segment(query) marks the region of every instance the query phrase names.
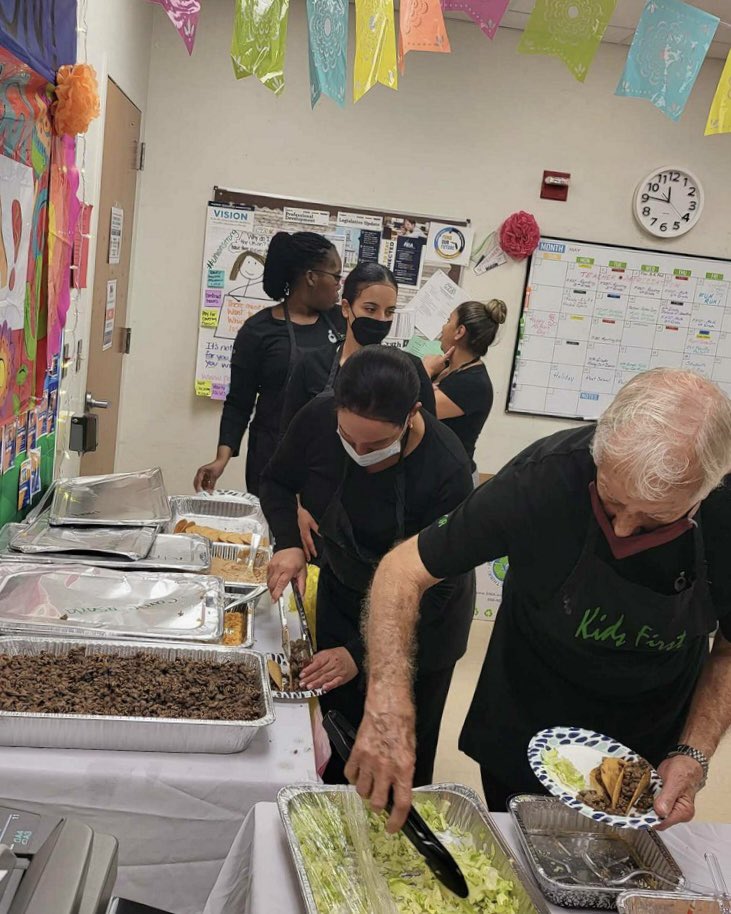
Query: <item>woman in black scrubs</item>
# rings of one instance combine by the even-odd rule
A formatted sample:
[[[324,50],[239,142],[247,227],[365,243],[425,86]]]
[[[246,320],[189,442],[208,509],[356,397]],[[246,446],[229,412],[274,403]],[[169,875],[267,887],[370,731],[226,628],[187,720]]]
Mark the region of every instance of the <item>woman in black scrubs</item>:
[[[246,469],[246,487],[253,495],[258,495],[260,474],[279,442],[283,392],[300,355],[309,350],[325,349],[331,355],[342,340],[344,323],[338,307],[342,267],[340,258],[333,244],[321,235],[304,231],[292,235],[280,231],[271,240],[264,267],[263,288],[267,295],[279,304],[262,310],[248,319],[238,332],[232,352],[230,388],[222,411],[217,456],[212,462],[199,468],[194,479],[194,490],[212,491],[232,456],[237,455],[253,409],[254,413],[249,429]]]
[[[390,347],[368,346],[351,356],[339,372],[333,394],[316,397],[297,414],[262,477],[261,502],[277,545],[269,570],[269,589],[276,600],[293,577],[305,586],[305,562],[297,520],[297,494],[309,488],[320,504],[327,506],[319,518],[324,551],[317,596],[317,640],[319,651],[300,679],[309,688],[325,688],[321,703],[323,710],[339,709],[355,726],[362,720],[364,699],[364,647],[361,637],[362,605],[376,564],[395,543],[449,512],[472,490],[468,460],[457,438],[434,417],[418,408],[419,377],[412,363],[404,353]],[[423,599],[416,662],[417,753],[416,782],[424,785],[431,782],[439,728],[454,665],[466,648],[474,600],[474,575],[453,576],[427,591]],[[328,783],[345,782],[342,765],[335,752],[324,777]]]
[[[397,305],[398,285],[391,271],[378,263],[361,262],[349,273],[343,285],[341,308],[347,328],[344,343],[333,353],[328,349],[314,350],[304,354],[295,367],[286,390],[282,412],[282,431],[286,431],[292,419],[308,402],[320,394],[332,392],[338,372],[347,359],[365,346],[381,344],[390,332]],[[318,563],[322,545],[318,534],[317,513],[306,491],[300,494],[298,517],[302,542],[307,561]],[[423,409],[435,414],[435,398],[432,383],[421,360],[413,355],[406,353],[419,373],[419,400]]]
[[[476,301],[464,302],[453,311],[443,328],[440,343],[445,356],[426,356],[423,360],[427,371],[434,380],[437,415],[460,439],[471,462],[475,485],[478,479],[474,455],[477,440],[490,413],[493,401],[493,388],[486,368],[482,360],[496,336],[498,328],[507,318],[506,304],[495,298],[486,304]]]

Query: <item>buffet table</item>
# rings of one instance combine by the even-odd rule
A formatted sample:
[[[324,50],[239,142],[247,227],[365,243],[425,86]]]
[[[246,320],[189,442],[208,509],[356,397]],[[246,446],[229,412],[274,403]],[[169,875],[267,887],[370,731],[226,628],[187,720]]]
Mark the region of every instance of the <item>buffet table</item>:
[[[84,820],[96,830],[117,836],[120,846],[120,866],[116,894],[179,914],[200,914],[245,816],[257,802],[274,800],[280,787],[290,783],[317,780],[309,708],[307,704],[275,703],[276,723],[258,734],[245,752],[231,755],[182,755],[158,753],[15,748],[0,748],[0,797],[9,804],[33,811],[40,806]],[[281,650],[281,627],[265,596],[256,612],[254,649],[263,651]]]
[[[260,803],[250,811],[235,840],[203,914],[306,914],[298,882],[276,804]],[[704,859],[704,851],[715,851],[727,881],[731,885],[731,826],[707,823],[692,823],[678,826],[664,833],[662,837],[690,883],[711,887],[712,883]],[[517,839],[509,814],[494,814],[493,819],[513,849],[517,851]],[[549,905],[550,910],[556,914],[568,910]]]

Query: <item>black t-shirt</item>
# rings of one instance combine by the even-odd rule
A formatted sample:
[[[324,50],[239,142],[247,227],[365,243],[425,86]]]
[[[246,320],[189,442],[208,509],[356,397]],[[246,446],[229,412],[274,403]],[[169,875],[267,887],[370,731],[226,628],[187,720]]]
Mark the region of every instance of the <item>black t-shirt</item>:
[[[288,377],[291,351],[290,339],[285,320],[274,318],[271,308],[266,308],[248,319],[238,332],[232,352],[230,388],[222,412],[218,445],[228,445],[236,457],[256,401],[256,409],[251,428],[272,430],[278,437],[283,401],[282,393]],[[292,323],[298,350],[298,359],[309,351],[323,348],[326,354],[332,354],[339,342],[332,328],[344,334],[345,326],[340,307],[334,307],[312,324]]]
[[[303,505],[319,520],[341,481],[345,465],[349,460],[348,475],[343,494],[343,503],[350,518],[357,541],[372,551],[384,555],[397,541],[395,488],[396,466],[377,473],[369,473],[348,458],[337,434],[337,419],[333,396],[324,396],[309,403],[297,413],[262,476],[260,497],[262,506],[278,549],[301,546],[296,514],[296,494],[300,494]],[[456,506],[472,488],[469,464],[457,438],[429,413],[422,413],[425,424],[423,441],[403,460],[405,479],[405,536],[411,536]]]
[[[488,417],[493,403],[493,389],[485,364],[481,361],[474,365],[447,375],[437,385],[439,390],[450,400],[464,412],[462,416],[447,418],[442,420],[460,439],[472,463],[473,471],[476,467],[473,458],[477,440]]]
[[[329,379],[335,355],[327,348],[305,353],[298,361],[286,389],[282,414],[282,431],[284,432],[297,412],[324,390]],[[433,386],[421,360],[410,353],[406,353],[412,361],[419,375],[420,385],[419,398],[424,409],[432,414],[436,412]],[[333,384],[337,376],[338,368],[333,378]]]

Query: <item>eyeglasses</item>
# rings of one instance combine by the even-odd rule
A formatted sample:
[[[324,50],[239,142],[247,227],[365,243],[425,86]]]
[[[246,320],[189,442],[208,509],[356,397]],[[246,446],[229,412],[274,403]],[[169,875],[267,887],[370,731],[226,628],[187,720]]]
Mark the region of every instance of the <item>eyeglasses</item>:
[[[331,276],[339,284],[342,280],[342,274],[334,272],[317,269],[313,269],[309,271],[311,272],[318,273]]]

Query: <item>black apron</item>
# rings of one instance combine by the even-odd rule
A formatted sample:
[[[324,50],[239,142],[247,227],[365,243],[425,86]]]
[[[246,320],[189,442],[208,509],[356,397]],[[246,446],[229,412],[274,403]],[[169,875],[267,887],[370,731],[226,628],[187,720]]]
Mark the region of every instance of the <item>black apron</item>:
[[[246,490],[255,496],[259,496],[259,482],[260,476],[277,447],[282,436],[280,416],[281,407],[289,380],[300,356],[300,350],[297,344],[296,336],[286,303],[282,303],[285,322],[290,344],[290,348],[286,379],[280,391],[271,394],[271,402],[262,402],[262,396],[258,397],[254,417],[249,428],[246,469]],[[339,354],[343,336],[337,329],[326,312],[321,312],[322,316],[335,337],[336,353]],[[278,409],[274,406],[275,402],[280,405]]]
[[[468,716],[460,740],[460,748],[513,791],[539,791],[539,783],[528,766],[526,752],[529,740],[538,730],[552,726],[576,726],[597,730],[625,743],[657,766],[677,741],[685,720],[697,681],[709,650],[708,637],[718,623],[708,584],[701,527],[694,527],[694,579],[681,592],[666,596],[624,579],[595,552],[602,533],[592,514],[584,546],[573,570],[557,594],[541,605],[519,592],[508,572],[502,605]],[[687,583],[679,577],[678,587]]]

